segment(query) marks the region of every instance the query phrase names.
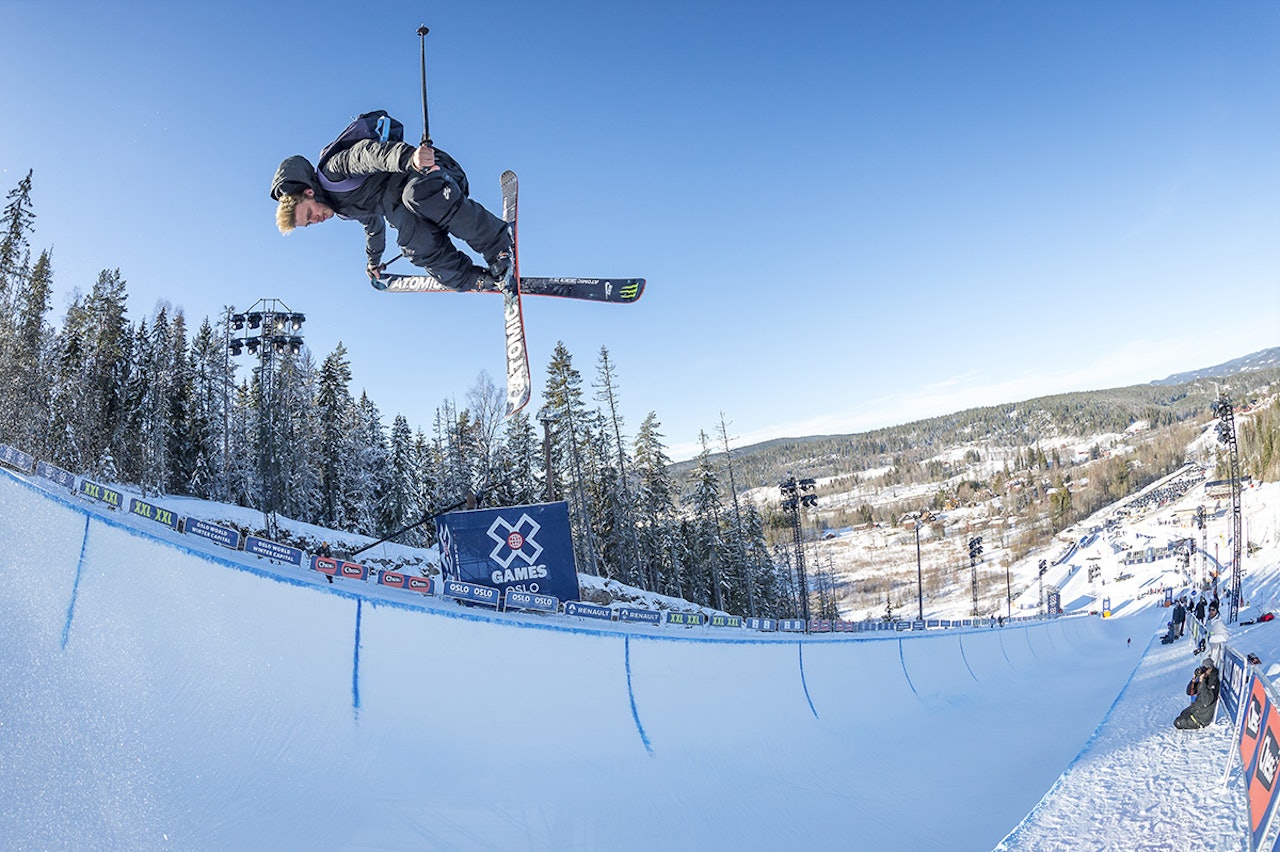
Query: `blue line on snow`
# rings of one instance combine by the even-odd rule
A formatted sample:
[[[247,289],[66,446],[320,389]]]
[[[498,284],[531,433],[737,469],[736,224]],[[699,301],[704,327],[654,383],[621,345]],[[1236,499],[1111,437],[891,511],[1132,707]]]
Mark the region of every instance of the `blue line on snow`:
[[[967,670],[975,682],[979,680],[969,664],[963,645],[963,634],[957,636],[959,642],[961,655]]]
[[[652,756],[654,752],[649,739],[645,731],[638,714],[632,682],[630,659],[630,635],[624,637],[624,657],[626,678],[632,716],[644,746],[648,754]]]
[[[1030,630],[1024,627],[1024,631],[1026,638],[1027,643],[1033,657],[1034,658],[1038,659],[1038,656],[1035,651],[1031,643],[1030,636]]]
[[[1013,665],[1005,650],[1003,642],[1003,631],[997,634],[998,641],[1000,645],[1002,653],[1007,663],[1016,671],[1017,667]]]
[[[61,637],[61,647],[64,651],[68,642],[70,629],[78,594],[78,588],[87,548],[87,541],[91,516],[86,514],[84,531],[81,551],[77,565],[73,588]]]
[[[361,638],[362,599],[357,598],[353,660],[352,688],[353,708],[358,719],[360,706],[359,683],[359,662]]]
[[[803,644],[797,642],[799,653],[799,667],[802,686],[806,700],[815,718],[819,718],[809,693],[806,680],[803,661]]]
[[[919,695],[911,679],[905,663],[905,659],[903,649],[903,641],[900,637],[898,640],[900,660],[903,671],[911,691],[919,698]]]

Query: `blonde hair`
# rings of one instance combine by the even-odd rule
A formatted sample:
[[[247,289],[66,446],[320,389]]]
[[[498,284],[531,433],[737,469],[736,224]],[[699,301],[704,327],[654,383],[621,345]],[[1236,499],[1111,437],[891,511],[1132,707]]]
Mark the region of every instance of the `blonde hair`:
[[[301,193],[294,194],[287,194],[280,197],[276,213],[276,223],[280,232],[285,235],[296,229],[295,216],[297,204],[306,197]]]

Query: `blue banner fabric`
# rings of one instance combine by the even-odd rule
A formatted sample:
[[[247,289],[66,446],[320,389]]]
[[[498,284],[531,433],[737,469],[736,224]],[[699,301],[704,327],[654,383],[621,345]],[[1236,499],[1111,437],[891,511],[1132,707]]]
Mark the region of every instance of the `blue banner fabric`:
[[[662,620],[662,616],[661,611],[638,608],[619,608],[618,613],[619,620],[623,622],[634,622],[656,624],[661,624]]]
[[[63,469],[40,460],[36,465],[36,471],[37,475],[50,480],[73,491],[75,490],[75,476],[69,472]]]
[[[303,560],[303,552],[299,549],[255,536],[248,536],[245,541],[244,550],[248,553],[269,559],[290,564],[301,567]]]
[[[0,444],[0,461],[25,473],[31,473],[35,464],[35,459],[30,455],[16,448],[4,444]]]
[[[580,595],[571,539],[567,502],[446,513],[437,520],[444,579],[490,586],[502,593],[512,590],[553,596],[562,601],[577,601]]]
[[[584,617],[611,621],[613,617],[613,610],[608,607],[577,601],[570,601],[565,603],[565,615],[570,616]]]
[[[499,601],[498,591],[492,587],[455,580],[445,580],[443,590],[444,596],[479,603],[497,608]]]
[[[509,589],[504,595],[504,610],[521,610],[552,613],[557,613],[559,606],[559,601],[553,596],[521,591],[514,589]]]
[[[240,535],[239,531],[222,527],[196,518],[186,518],[183,527],[186,534],[203,537],[230,549],[239,549]]]

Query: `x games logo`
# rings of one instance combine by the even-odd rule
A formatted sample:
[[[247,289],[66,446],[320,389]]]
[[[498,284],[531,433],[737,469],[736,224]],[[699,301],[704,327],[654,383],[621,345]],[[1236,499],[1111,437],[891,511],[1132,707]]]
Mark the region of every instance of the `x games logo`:
[[[486,533],[496,544],[489,555],[491,559],[504,569],[508,568],[518,556],[526,565],[533,565],[540,557],[544,549],[534,538],[542,527],[527,514],[523,514],[514,526],[500,516],[496,518]]]

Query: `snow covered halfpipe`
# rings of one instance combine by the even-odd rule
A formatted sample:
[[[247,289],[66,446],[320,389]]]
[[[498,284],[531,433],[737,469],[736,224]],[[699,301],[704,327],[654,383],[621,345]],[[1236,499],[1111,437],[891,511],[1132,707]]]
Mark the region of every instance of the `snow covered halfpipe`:
[[[0,846],[53,849],[522,849],[785,848],[818,842],[835,848],[990,849],[1031,809],[1085,743],[1131,675],[1161,618],[1154,609],[1123,619],[1071,618],[1044,624],[881,638],[768,636],[701,629],[599,627],[565,618],[507,617],[445,604],[390,601],[353,583],[329,583],[134,525],[5,473],[0,483]]]

